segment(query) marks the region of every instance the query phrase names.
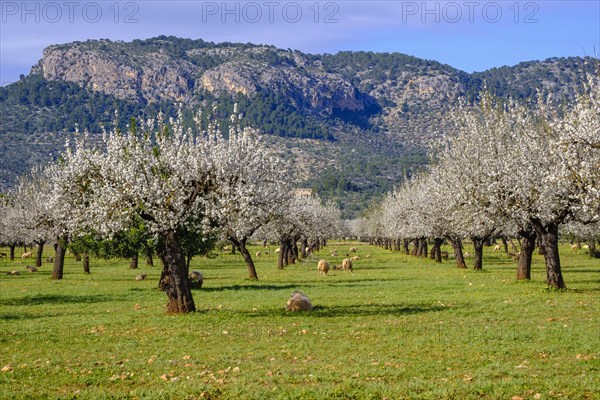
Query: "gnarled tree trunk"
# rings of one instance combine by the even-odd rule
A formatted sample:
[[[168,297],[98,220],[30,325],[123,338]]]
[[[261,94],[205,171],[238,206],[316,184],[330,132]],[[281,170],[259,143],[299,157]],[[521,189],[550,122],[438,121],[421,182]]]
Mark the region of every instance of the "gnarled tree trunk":
[[[43,252],[45,241],[38,241],[37,243],[36,262],[36,267],[41,267],[42,265]]]
[[[547,276],[547,285],[552,288],[561,289],[566,289],[561,270],[560,259],[558,245],[558,223],[550,223],[545,226],[538,220],[533,220],[532,223],[538,235],[540,236],[541,242],[544,252]]]
[[[246,246],[247,239],[238,240],[230,237],[229,240],[233,243],[235,247],[237,247],[243,258],[247,266],[249,279],[252,280],[259,280],[257,273],[252,257]]]
[[[441,263],[442,262],[441,253],[441,246],[443,242],[443,239],[439,238],[435,238],[433,246],[431,250],[432,257],[437,263]]]
[[[462,249],[462,242],[460,238],[452,237],[448,237],[448,241],[449,241],[453,249],[455,255],[455,259],[457,267],[461,269],[465,269],[466,265]]]
[[[522,231],[518,232],[522,239],[521,248],[518,258],[518,263],[517,280],[531,280],[531,268],[532,256],[535,248],[536,236],[535,232],[532,228],[527,230]]]
[[[168,313],[185,313],[195,311],[195,305],[192,295],[190,282],[188,276],[188,269],[185,261],[185,257],[176,234],[172,231],[162,235],[157,251],[157,253],[163,264],[163,269],[159,283],[159,287],[166,292],[168,297],[167,310]]]
[[[55,253],[54,266],[53,271],[51,277],[54,280],[59,280],[63,278],[64,263],[65,255],[66,255],[67,239],[64,237],[58,239],[55,245]]]
[[[483,251],[483,247],[485,242],[488,238],[472,237],[472,239],[474,247],[474,256],[473,269],[476,270],[482,270]]]

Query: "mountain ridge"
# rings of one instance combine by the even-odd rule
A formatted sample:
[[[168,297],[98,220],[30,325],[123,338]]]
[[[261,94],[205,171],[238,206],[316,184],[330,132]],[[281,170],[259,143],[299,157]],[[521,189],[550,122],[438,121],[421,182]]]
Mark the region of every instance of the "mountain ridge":
[[[5,190],[30,166],[55,157],[61,145],[57,140],[78,128],[99,133],[101,124],[110,128],[117,110],[124,124],[132,116],[152,115],[160,110],[172,116],[181,106],[189,113],[199,107],[214,107],[219,118],[226,119],[236,102],[244,116],[243,123],[261,129],[299,169],[297,185],[312,187],[326,198],[336,199],[347,215],[353,215],[372,198],[398,184],[426,162],[424,146],[450,129],[448,113],[460,98],[474,100],[484,84],[498,96],[532,100],[540,93],[560,102],[573,96],[579,89],[584,72],[593,70],[596,60],[588,57],[553,58],[542,61],[530,61],[469,74],[445,64],[400,53],[344,52],[333,54],[310,54],[263,45],[224,43],[161,36],[156,38],[126,42],[94,40],[49,46],[28,76],[0,90],[0,111],[2,115],[0,152],[5,160],[0,167],[0,192]]]

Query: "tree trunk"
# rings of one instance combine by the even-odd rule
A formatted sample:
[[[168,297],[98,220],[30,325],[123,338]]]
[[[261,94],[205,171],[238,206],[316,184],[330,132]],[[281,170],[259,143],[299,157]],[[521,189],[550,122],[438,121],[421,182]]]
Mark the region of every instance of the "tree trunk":
[[[239,250],[243,257],[246,263],[248,271],[248,275],[249,279],[255,281],[259,280],[255,266],[250,253],[245,246],[245,244],[242,244],[239,248]]]
[[[89,256],[87,253],[83,253],[83,263],[84,273],[89,274],[90,274],[90,267],[89,260]]]
[[[413,242],[413,247],[411,251],[411,255],[413,256],[417,256],[419,249],[419,241],[418,239],[414,239]]]
[[[15,250],[16,246],[15,244],[10,244],[9,247],[9,257],[11,261],[14,261],[15,254]]]
[[[36,260],[36,267],[41,267],[42,265],[43,252],[45,241],[41,241],[37,242],[38,246],[37,245]]]
[[[291,239],[289,239],[286,244],[286,265],[291,265],[295,263],[293,252],[293,245]]]
[[[59,280],[63,278],[64,261],[66,253],[67,240],[64,238],[58,238],[55,248],[55,255],[54,266],[53,271],[51,277],[54,280]]]
[[[405,256],[410,254],[409,246],[410,240],[408,239],[403,239],[403,248]]]
[[[246,246],[246,239],[239,240],[230,238],[230,241],[235,244],[242,256],[247,266],[249,279],[255,281],[259,280],[255,266],[251,255]]]
[[[428,256],[428,246],[427,239],[425,238],[421,238],[422,247],[421,248],[421,257],[427,258]]]
[[[506,252],[507,254],[509,250],[508,249],[508,242],[504,236],[502,236],[501,239],[503,246],[505,254]]]
[[[279,270],[283,270],[284,269],[285,249],[285,241],[281,240],[280,243],[279,251],[278,256],[278,262],[277,267]]]
[[[596,241],[593,239],[586,242],[588,244],[589,248],[589,253],[590,257],[595,258],[600,258],[600,250],[598,250],[595,243]]]
[[[130,261],[130,265],[129,268],[132,269],[138,269],[139,263],[139,258],[138,253],[136,253],[131,257]]]
[[[185,257],[175,232],[169,232],[162,235],[157,251],[157,253],[163,264],[163,269],[159,283],[159,287],[166,292],[168,297],[167,310],[168,313],[185,313],[195,311],[195,306],[191,290],[190,282],[188,276],[189,271],[185,262]]]
[[[146,266],[154,266],[153,261],[153,253],[151,248],[150,247],[146,247],[145,250],[145,258]]]
[[[474,258],[473,269],[476,270],[482,270],[483,248],[486,239],[485,238],[473,237],[472,239],[474,247]]]
[[[536,227],[536,231],[538,234],[537,240],[538,254],[540,255],[544,255],[545,253],[543,244],[541,235],[539,233]]]
[[[308,240],[305,236],[305,238],[303,238],[301,246],[302,247],[301,250],[302,257],[303,259],[307,258],[308,254],[306,249],[308,248]]]
[[[458,238],[448,237],[448,241],[449,241],[453,249],[455,255],[455,259],[457,267],[461,269],[465,269],[466,267],[466,262],[465,264],[464,256],[462,250],[462,242],[460,238]]]
[[[531,280],[531,268],[532,256],[535,249],[536,234],[532,227],[531,229],[526,230],[518,232],[522,239],[521,250],[518,257],[518,263],[517,280]]]
[[[439,238],[435,238],[437,239],[434,239],[434,244],[432,249],[431,252],[433,256],[432,258],[438,263],[442,263],[441,252],[441,246],[443,242],[443,239]]]
[[[544,254],[547,276],[547,285],[552,288],[559,289],[567,289],[562,276],[561,268],[558,245],[558,224],[552,223],[543,226],[540,220],[534,220],[532,222],[537,234],[540,236],[542,246],[544,250]]]

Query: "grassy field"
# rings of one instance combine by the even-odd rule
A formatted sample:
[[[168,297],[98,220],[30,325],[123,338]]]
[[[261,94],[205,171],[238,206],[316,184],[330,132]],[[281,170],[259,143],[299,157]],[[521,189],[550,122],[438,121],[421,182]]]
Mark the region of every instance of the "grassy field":
[[[547,291],[542,256],[535,256],[531,282],[515,283],[516,263],[487,249],[483,272],[456,269],[451,261],[440,265],[358,243],[359,255],[371,254],[371,258],[354,262],[355,272],[332,271],[327,277],[316,272],[316,259],[278,271],[272,250],[257,263],[260,282],[249,282],[240,256],[223,254],[211,259],[195,258],[192,266],[205,274],[204,288],[193,291],[199,312],[180,316],[165,315],[166,296],[156,288],[159,275],[158,266],[129,270],[127,260],[92,261],[92,275],[83,275],[81,264],[68,257],[63,281],[50,281],[51,265],[45,265],[38,274],[25,271],[26,262],[0,261],[0,399],[74,398],[173,399],[519,399],[599,399],[600,387],[600,261],[563,247],[562,258],[568,291]],[[311,298],[316,309],[307,313],[288,313],[283,308],[292,291],[300,289]],[[319,255],[338,263],[341,258],[326,257],[335,246],[344,254],[351,244],[332,244]],[[4,272],[16,269],[22,271],[21,276],[6,276]],[[146,281],[133,280],[138,273],[149,274]]]

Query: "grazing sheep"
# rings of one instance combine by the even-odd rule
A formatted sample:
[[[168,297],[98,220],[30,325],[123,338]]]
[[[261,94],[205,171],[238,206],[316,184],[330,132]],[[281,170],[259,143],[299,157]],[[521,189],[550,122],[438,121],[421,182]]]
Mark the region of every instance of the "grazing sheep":
[[[357,252],[357,248],[355,247],[353,247],[348,250],[351,252]]]
[[[330,268],[330,264],[325,260],[323,259],[318,262],[318,270],[320,274],[327,275],[328,272]]]
[[[226,251],[230,251],[231,249],[231,247],[229,246],[223,246],[221,250],[224,252]]]
[[[333,265],[333,270],[341,270],[343,269],[341,265]]]
[[[32,252],[30,251],[31,252],[26,252],[22,254],[22,259],[29,258],[33,257],[32,256]]]
[[[335,251],[331,253],[332,258],[333,257],[335,257],[339,254]]]
[[[494,252],[499,252],[501,250],[501,246],[498,244],[496,244],[493,249]]]
[[[55,262],[54,261],[54,257],[47,257],[46,260],[46,262],[51,263]]]
[[[202,273],[200,271],[194,270],[189,273],[189,277],[191,284],[192,282],[192,287],[198,288],[202,288],[204,278]]]
[[[309,247],[305,247],[305,253],[309,253],[310,252],[310,248]]]
[[[261,257],[262,254],[261,251],[257,251],[259,252],[256,252],[256,257]]]
[[[24,268],[26,269],[30,272],[38,272],[38,268],[37,268],[33,266],[26,266]]]
[[[309,311],[313,308],[312,304],[310,300],[303,292],[299,291],[294,291],[291,296],[291,298],[287,301],[286,306],[286,311]]]
[[[350,258],[350,260],[355,261],[359,260],[362,258],[359,256],[354,256]]]
[[[0,252],[0,258],[8,257],[7,256],[7,254],[2,252]]]
[[[511,257],[513,261],[517,262],[519,260],[520,252],[516,253],[509,252],[508,255]]]
[[[370,254],[366,254],[365,257],[366,259],[371,258],[371,255]]]
[[[470,257],[470,253],[466,252],[463,254],[464,258],[469,258]]]
[[[576,244],[573,244],[571,245],[571,249],[576,250],[580,249],[579,248],[579,245],[575,243]]]
[[[280,248],[278,248],[273,251],[276,253],[280,253]]]
[[[139,274],[141,275],[137,275],[135,278],[136,281],[141,281],[146,279],[147,277],[147,275],[145,274]]]
[[[10,272],[5,273],[8,275],[16,276],[20,275],[20,272],[15,270],[14,270]]]
[[[440,254],[442,259],[446,261],[447,261],[449,257],[449,253],[446,251],[442,251]]]
[[[347,258],[342,261],[342,267],[344,270],[348,270],[352,272],[353,270],[352,260]]]
[[[589,245],[585,244],[587,245],[584,245],[583,244],[582,249],[589,249]]]

